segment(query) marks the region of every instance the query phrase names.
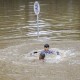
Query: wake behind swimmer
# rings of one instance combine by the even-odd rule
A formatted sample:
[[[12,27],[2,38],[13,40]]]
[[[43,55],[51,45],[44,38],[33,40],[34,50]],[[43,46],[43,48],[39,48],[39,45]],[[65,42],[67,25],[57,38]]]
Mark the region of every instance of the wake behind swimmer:
[[[61,54],[58,50],[54,49],[49,49],[50,45],[49,47],[49,44],[45,44],[44,47],[44,49],[42,50],[34,51],[30,52],[27,56],[29,57],[26,57],[30,60],[35,59],[42,61],[51,60],[55,60],[53,59],[59,60],[61,58]]]

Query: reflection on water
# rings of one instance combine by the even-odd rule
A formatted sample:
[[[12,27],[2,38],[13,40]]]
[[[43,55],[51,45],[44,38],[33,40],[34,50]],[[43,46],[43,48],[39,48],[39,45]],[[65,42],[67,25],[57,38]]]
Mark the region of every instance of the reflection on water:
[[[34,3],[35,0],[0,0],[0,80],[80,80],[80,8],[80,1],[78,0],[39,0],[40,5],[41,7],[41,11],[39,17],[39,28],[40,40],[37,40],[37,32],[36,17],[34,13],[33,7]],[[46,44],[44,43],[49,43],[52,48],[56,48],[60,50],[61,50],[62,54],[61,56],[62,62],[61,60],[58,64],[51,61],[55,61],[53,59],[48,63],[36,61],[29,61],[27,57],[27,59],[25,59],[27,54],[35,49],[36,50],[42,50],[43,48],[43,44]],[[64,57],[62,56],[63,54],[64,56]],[[56,58],[59,59],[59,57]],[[50,58],[52,57],[51,55]]]
[[[55,0],[48,0],[50,1],[46,0],[47,1],[43,0],[45,1],[39,1],[41,7],[41,11],[39,17],[39,23],[40,37],[44,37],[48,38],[47,37],[51,39],[52,40],[80,40],[80,26],[79,28],[80,24],[80,12],[79,8],[80,8],[79,2],[80,4],[79,0],[75,1],[77,0],[61,0],[63,1]],[[37,32],[36,17],[34,13],[33,8],[34,1],[20,0],[1,0],[0,5],[0,40],[6,39],[25,38],[29,38],[33,39],[37,36]]]

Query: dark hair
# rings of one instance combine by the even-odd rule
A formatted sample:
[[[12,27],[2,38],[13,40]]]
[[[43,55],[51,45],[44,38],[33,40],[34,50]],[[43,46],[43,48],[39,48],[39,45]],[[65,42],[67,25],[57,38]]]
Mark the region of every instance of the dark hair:
[[[39,56],[39,60],[44,59],[45,58],[45,54],[40,54]]]
[[[49,44],[45,44],[44,46],[45,48],[49,48]]]

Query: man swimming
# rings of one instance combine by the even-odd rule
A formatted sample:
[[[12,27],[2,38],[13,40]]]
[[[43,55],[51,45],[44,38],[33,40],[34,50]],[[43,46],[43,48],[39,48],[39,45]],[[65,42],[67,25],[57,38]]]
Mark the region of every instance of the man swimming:
[[[55,54],[60,55],[58,51],[50,50],[49,49],[49,44],[45,44],[44,46],[44,50],[41,51],[39,55],[39,60],[44,60],[45,56],[45,55],[49,54],[53,54],[57,53]]]

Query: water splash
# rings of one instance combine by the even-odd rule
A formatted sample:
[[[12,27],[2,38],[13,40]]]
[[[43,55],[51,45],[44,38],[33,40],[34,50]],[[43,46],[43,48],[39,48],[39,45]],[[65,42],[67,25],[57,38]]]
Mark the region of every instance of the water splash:
[[[50,54],[46,55],[45,60],[45,62],[50,63],[58,63],[65,60],[65,59],[70,57],[71,56],[75,55],[76,54],[71,51],[73,50],[63,50],[56,48],[51,48],[51,50],[59,51],[60,55]],[[37,59],[38,60],[39,55],[41,51],[42,50],[38,50],[36,51],[34,50],[30,52],[24,56],[25,59],[32,60]],[[34,53],[35,52],[37,53]]]

